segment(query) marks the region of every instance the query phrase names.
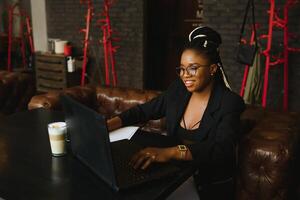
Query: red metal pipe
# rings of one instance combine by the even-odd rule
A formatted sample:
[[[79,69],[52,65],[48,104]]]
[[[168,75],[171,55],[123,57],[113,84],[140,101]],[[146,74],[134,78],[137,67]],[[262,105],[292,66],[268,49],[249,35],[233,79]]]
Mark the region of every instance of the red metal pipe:
[[[22,21],[20,23],[20,30],[19,34],[20,42],[21,51],[22,59],[22,63],[24,68],[28,68],[26,66],[26,59],[25,44],[23,34],[23,29],[24,25]]]
[[[112,47],[113,49],[112,44],[112,32],[110,20],[109,11],[109,9],[107,5],[107,11],[106,15],[107,19],[107,29],[109,37],[108,48],[109,53],[110,57],[110,61],[112,73],[113,85],[114,86],[118,85],[117,84],[117,78],[115,68],[115,64],[114,53]]]
[[[246,84],[249,71],[249,65],[246,65],[245,67],[244,74],[242,82],[242,85],[240,91],[240,96],[243,97],[244,95],[245,86]]]
[[[263,107],[266,107],[266,100],[268,83],[268,79],[269,67],[283,63],[283,68],[284,66],[283,73],[283,92],[284,90],[283,97],[283,110],[286,111],[288,110],[288,55],[289,51],[295,51],[293,52],[299,51],[300,53],[300,48],[290,48],[288,44],[289,38],[294,37],[294,35],[290,34],[288,30],[288,11],[290,6],[300,1],[293,0],[289,0],[285,3],[283,13],[283,19],[280,18],[277,13],[276,14],[274,10],[275,8],[275,0],[270,0],[269,21],[269,28],[267,48],[263,53],[266,57],[265,76],[262,101]],[[283,29],[283,41],[284,47],[283,54],[283,58],[278,57],[276,61],[272,62],[270,62],[270,51],[271,47],[272,37],[273,26],[276,26],[282,29]],[[265,35],[264,35],[260,37],[265,37]]]
[[[33,40],[32,33],[32,29],[29,16],[26,16],[26,20],[27,34],[29,35],[27,35],[30,47],[31,54],[34,54],[35,50]]]
[[[117,78],[116,74],[115,65],[114,53],[116,49],[117,48],[113,47],[112,42],[114,40],[112,36],[112,31],[109,13],[109,9],[112,4],[112,0],[110,3],[108,0],[105,0],[104,3],[103,15],[106,19],[101,19],[97,21],[104,24],[101,26],[103,33],[103,39],[102,39],[104,51],[105,72],[105,84],[108,85],[110,84],[110,71],[111,69],[111,73],[113,86],[117,86]]]
[[[28,16],[25,11],[20,9],[17,13],[14,12],[17,7],[19,7],[19,3],[15,3],[13,6],[9,6],[8,9],[9,16],[8,31],[8,50],[7,69],[8,71],[12,71],[11,60],[11,55],[13,40],[13,31],[12,29],[14,20],[14,16],[16,16],[20,17],[20,27],[19,38],[15,38],[17,42],[20,42],[21,53],[22,57],[22,63],[25,68],[26,66],[26,53],[24,37],[24,29],[25,25],[27,26],[27,30],[28,40],[29,41],[31,54],[35,53],[34,52],[34,49],[32,35],[32,29],[30,26],[30,21]]]
[[[109,55],[108,56],[107,42],[108,44],[107,37],[107,29],[105,24],[102,28],[103,32],[103,42],[104,54],[105,70],[105,83],[107,86],[110,85],[109,69],[108,57]]]
[[[270,63],[270,55],[269,53],[271,48],[273,32],[273,26],[274,12],[275,4],[274,0],[269,0],[270,2],[269,17],[269,21],[268,36],[267,47],[264,53],[266,57],[265,65],[264,80],[263,88],[262,101],[262,105],[265,109],[266,108],[267,98],[268,83],[268,79]]]
[[[245,65],[244,75],[243,77],[242,84],[240,92],[240,96],[242,97],[244,96],[244,92],[247,81],[249,70],[250,65],[249,67],[249,65]],[[254,30],[252,27],[252,31],[250,40],[250,44],[253,44],[254,42],[255,37]]]
[[[91,2],[92,1],[87,1],[88,9],[87,8],[86,23],[86,28],[81,30],[82,31],[85,33],[84,43],[83,54],[82,72],[81,77],[81,86],[84,86],[85,84],[85,76],[87,64],[87,55],[89,39],[90,24],[92,17],[93,12],[93,8]],[[81,3],[84,1],[80,1]]]

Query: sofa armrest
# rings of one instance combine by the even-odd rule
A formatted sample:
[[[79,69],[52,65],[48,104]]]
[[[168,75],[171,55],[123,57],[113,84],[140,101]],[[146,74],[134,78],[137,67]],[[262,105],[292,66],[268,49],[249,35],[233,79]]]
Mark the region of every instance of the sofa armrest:
[[[59,102],[59,97],[61,93],[61,92],[56,91],[52,91],[47,93],[33,96],[30,101],[28,105],[28,109],[30,110],[38,108],[44,108],[52,110],[59,110],[60,107]]]
[[[64,94],[70,96],[85,105],[93,109],[95,108],[96,97],[95,92],[95,88],[91,86],[77,86],[69,88],[68,88],[61,91],[51,91],[47,93],[39,95],[33,96],[28,105],[28,110],[39,108],[44,108],[54,110],[61,110],[62,108],[61,104],[60,103],[60,95]]]

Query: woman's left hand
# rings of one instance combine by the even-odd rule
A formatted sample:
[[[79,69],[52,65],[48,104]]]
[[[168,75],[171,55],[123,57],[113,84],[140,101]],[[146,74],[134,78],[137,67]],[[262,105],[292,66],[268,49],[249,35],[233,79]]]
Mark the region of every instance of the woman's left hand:
[[[146,169],[151,163],[155,162],[159,162],[161,163],[170,161],[173,158],[174,154],[174,148],[170,147],[171,148],[162,148],[150,147],[146,147],[148,148],[143,149],[134,155],[131,160],[130,164],[136,169],[140,168],[142,169]]]

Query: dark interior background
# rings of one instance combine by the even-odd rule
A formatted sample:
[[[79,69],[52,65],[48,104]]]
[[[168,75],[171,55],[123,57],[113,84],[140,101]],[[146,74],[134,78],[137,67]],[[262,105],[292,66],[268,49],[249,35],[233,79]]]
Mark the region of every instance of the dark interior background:
[[[221,52],[222,60],[234,91],[239,92],[245,67],[235,62],[235,52],[244,9],[248,0],[120,0],[116,0],[111,10],[112,28],[117,31],[116,36],[122,40],[114,45],[120,45],[115,57],[118,80],[118,86],[151,89],[164,90],[175,77],[174,68],[178,65],[183,44],[189,32],[199,24],[207,25],[217,30],[222,35],[223,41]],[[74,48],[74,55],[82,55],[82,42],[84,35],[78,32],[85,24],[86,6],[81,4],[79,0],[46,0],[48,38],[58,38],[70,41]],[[103,48],[99,41],[102,36],[101,30],[97,27],[96,20],[101,17],[94,15],[91,32],[91,40],[89,52],[89,64],[88,68],[89,80],[92,84],[103,84],[104,75]],[[296,111],[300,110],[299,100],[300,96],[300,58],[299,53],[290,53],[289,58],[289,110]],[[268,108],[280,110],[282,106],[283,82],[283,66],[279,65],[271,68],[268,96]],[[255,0],[255,13],[259,25],[258,34],[267,34],[268,20],[267,10],[269,6],[269,1]],[[288,25],[291,32],[300,34],[300,5],[296,4],[289,12],[290,21]],[[282,50],[283,36],[281,29],[275,28],[274,32],[272,53],[276,54]],[[95,12],[100,13],[103,7],[103,0],[96,0],[94,4]],[[298,37],[289,42],[291,46],[300,47],[300,41]],[[281,8],[285,0],[276,0],[276,6]],[[21,2],[30,11],[29,0],[25,0]]]
[[[191,30],[199,25],[203,22],[203,15],[197,16],[197,12],[202,14],[202,8],[203,6],[202,1],[190,1],[188,4],[186,1],[178,0],[168,1],[170,0],[147,0],[145,8],[145,29],[144,33],[145,35],[144,46],[145,50],[144,75],[144,88],[151,89],[163,90],[167,88],[170,83],[176,78],[175,67],[179,65],[181,52],[188,35]]]

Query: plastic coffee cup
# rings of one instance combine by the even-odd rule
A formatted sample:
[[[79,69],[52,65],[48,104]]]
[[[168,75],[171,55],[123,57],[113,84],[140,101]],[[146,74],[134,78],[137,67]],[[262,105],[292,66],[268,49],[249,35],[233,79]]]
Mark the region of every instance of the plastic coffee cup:
[[[66,154],[66,146],[65,141],[66,137],[67,127],[65,122],[54,122],[49,124],[48,125],[48,131],[51,149],[52,155],[55,156],[61,156]]]

